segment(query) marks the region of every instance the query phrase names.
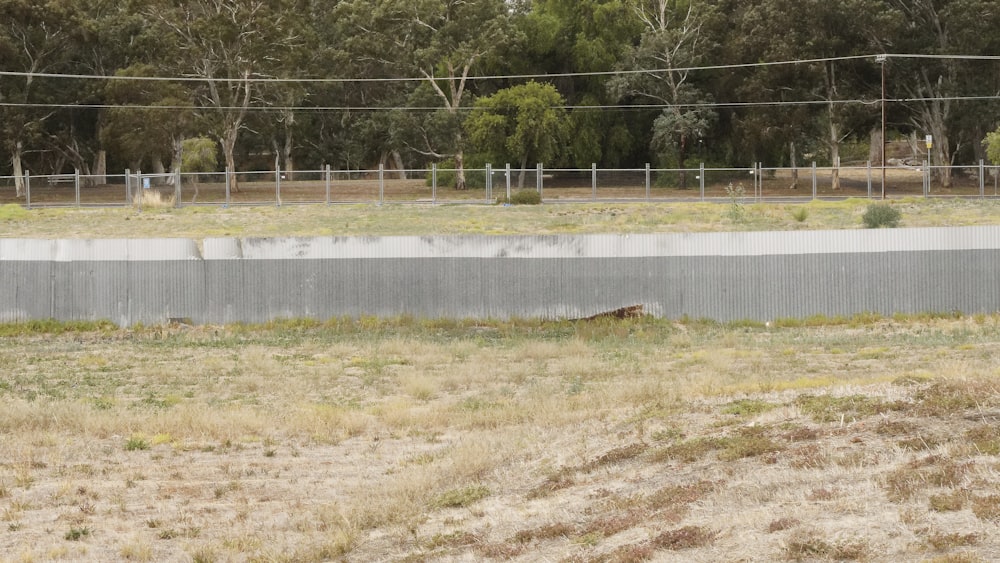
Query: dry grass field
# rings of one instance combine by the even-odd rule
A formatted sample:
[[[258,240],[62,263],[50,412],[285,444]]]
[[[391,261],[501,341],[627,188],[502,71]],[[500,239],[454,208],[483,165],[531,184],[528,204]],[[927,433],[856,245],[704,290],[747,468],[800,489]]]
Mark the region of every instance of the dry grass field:
[[[262,326],[71,327],[46,323],[0,326],[0,561],[580,561],[924,561],[942,563],[995,561],[1000,550],[1000,315],[974,316],[777,320],[767,325],[641,319],[541,323],[355,319],[326,322],[291,321]]]
[[[1000,315],[778,320],[767,325],[648,319],[561,322],[392,319],[299,320],[255,326],[0,325],[0,562],[85,561],[469,561],[492,560],[588,562],[683,561],[916,561],[958,563],[1000,561]],[[0,236],[31,238],[290,236],[442,234],[535,234],[859,228],[868,200],[775,205],[745,203],[737,219],[730,203],[500,206],[282,206],[24,210],[0,205]],[[1000,201],[896,199],[904,227],[998,224]]]

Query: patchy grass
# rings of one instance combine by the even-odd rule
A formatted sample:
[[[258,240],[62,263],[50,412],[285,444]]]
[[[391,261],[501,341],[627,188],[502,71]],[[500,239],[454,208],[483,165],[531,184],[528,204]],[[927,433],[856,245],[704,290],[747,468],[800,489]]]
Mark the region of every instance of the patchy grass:
[[[1000,548],[1000,538],[983,531],[1000,521],[995,481],[1000,402],[994,350],[1000,342],[1000,316],[922,316],[811,320],[780,326],[641,319],[597,323],[396,319],[285,320],[264,325],[117,327],[51,323],[0,326],[0,531],[0,553],[27,560],[233,560],[280,561],[371,560],[390,554],[402,561],[493,559],[583,561],[712,560],[722,553],[745,560],[858,561],[988,561]]]
[[[445,234],[517,234],[636,233],[747,230],[862,229],[860,218],[870,202],[864,198],[834,202],[815,201],[807,205],[774,203],[746,205],[742,221],[735,224],[727,218],[726,205],[710,203],[554,204],[505,207],[490,205],[303,205],[244,207],[221,207],[145,208],[140,212],[131,208],[37,209],[29,211],[10,205],[0,207],[0,220],[5,224],[5,236],[27,238],[115,238],[123,236],[138,238],[179,237],[191,238],[257,236],[379,236]],[[992,200],[913,199],[898,200],[893,206],[903,211],[907,227],[990,225],[1000,222],[1000,202]],[[546,191],[546,198],[556,192]]]

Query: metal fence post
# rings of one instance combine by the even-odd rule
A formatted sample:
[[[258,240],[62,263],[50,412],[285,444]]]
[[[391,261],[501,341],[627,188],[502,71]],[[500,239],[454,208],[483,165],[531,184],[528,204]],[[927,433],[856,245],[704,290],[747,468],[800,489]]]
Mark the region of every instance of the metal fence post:
[[[925,160],[923,163],[923,170],[924,174],[923,183],[923,195],[926,199],[929,195],[930,191],[930,166],[929,161]]]
[[[651,192],[651,172],[650,163],[645,163],[645,198],[647,202],[650,200]]]
[[[595,201],[597,200],[597,168],[596,163],[592,163],[591,171],[592,181],[592,200]]]
[[[757,201],[760,202],[763,198],[763,173],[762,162],[757,162],[756,166],[757,168],[756,181],[757,179]]]
[[[131,170],[127,168],[125,170],[125,201],[126,205],[131,205],[132,201],[131,180]]]
[[[136,193],[139,197],[133,197],[133,202],[136,206],[138,211],[141,211],[142,207],[142,203],[144,195],[141,170],[136,170]]]
[[[491,202],[492,196],[492,185],[493,183],[492,166],[489,162],[485,166],[485,189],[486,194],[485,197],[485,203],[488,204]]]
[[[700,198],[703,203],[705,199],[705,166],[703,162],[699,165],[699,178]]]
[[[325,195],[325,204],[330,206],[331,196],[331,169],[329,164],[325,164],[324,169]]]
[[[432,177],[432,204],[436,204],[437,179],[437,163],[432,163],[431,175]]]
[[[182,205],[182,192],[181,177],[179,169],[174,177],[175,189],[175,207],[179,209]]]
[[[175,176],[177,199],[178,202],[182,201],[182,182],[183,178],[182,173],[179,166],[175,172]],[[194,195],[192,200],[193,204],[197,196],[197,194]]]
[[[378,172],[378,182],[379,186],[378,203],[381,206],[384,202],[384,164],[380,162]]]
[[[25,170],[23,175],[25,188],[26,207],[29,211],[31,208],[30,179],[31,175],[29,170]]]
[[[979,179],[980,199],[985,199],[985,189],[984,176],[985,172],[984,165],[984,160],[981,159],[979,162],[979,171],[978,175]]]
[[[505,167],[506,187],[506,193],[507,203],[510,203],[511,199],[511,168],[509,163],[506,163]]]
[[[74,178],[75,200],[75,204],[78,209],[81,204],[80,183],[81,181],[79,168],[74,168]]]
[[[541,197],[543,188],[543,167],[542,163],[536,163],[536,190]]]
[[[871,162],[870,160],[866,161],[867,177],[867,187],[868,199],[872,199],[872,173]]]
[[[231,203],[231,176],[229,167],[227,166],[225,170],[225,207],[228,208]]]
[[[817,199],[817,168],[816,163],[814,160],[811,165],[812,187],[812,198],[813,200]]]

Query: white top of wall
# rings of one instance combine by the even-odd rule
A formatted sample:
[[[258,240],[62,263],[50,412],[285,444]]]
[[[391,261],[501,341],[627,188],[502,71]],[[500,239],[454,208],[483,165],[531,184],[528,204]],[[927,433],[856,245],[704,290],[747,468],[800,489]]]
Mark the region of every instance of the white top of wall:
[[[472,236],[330,237],[291,238],[210,238],[203,241],[203,249],[192,239],[0,239],[0,261],[120,261],[305,259],[418,258],[555,258],[743,256],[949,250],[1000,250],[1000,226],[973,227],[814,231],[704,233],[622,234],[520,236]]]

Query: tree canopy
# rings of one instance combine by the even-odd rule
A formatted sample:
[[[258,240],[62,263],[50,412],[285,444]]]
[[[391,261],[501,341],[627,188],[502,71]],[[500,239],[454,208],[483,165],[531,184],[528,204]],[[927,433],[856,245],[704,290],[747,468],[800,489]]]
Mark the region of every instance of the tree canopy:
[[[62,173],[76,168],[99,175],[106,169],[180,170],[184,138],[207,137],[217,143],[221,169],[265,169],[280,161],[283,169],[373,168],[391,158],[400,169],[424,168],[435,162],[452,162],[458,170],[455,188],[464,188],[463,163],[499,159],[566,167],[642,167],[646,162],[685,169],[695,157],[711,164],[793,166],[808,159],[823,165],[880,158],[882,74],[886,77],[887,136],[897,139],[933,135],[932,164],[974,163],[988,155],[984,138],[1000,124],[1000,62],[986,56],[1000,51],[1000,8],[992,0],[760,0],[751,3],[734,0],[342,0],[331,4],[314,0],[43,0],[0,0],[0,175]],[[952,171],[942,168],[934,174],[947,187]]]

